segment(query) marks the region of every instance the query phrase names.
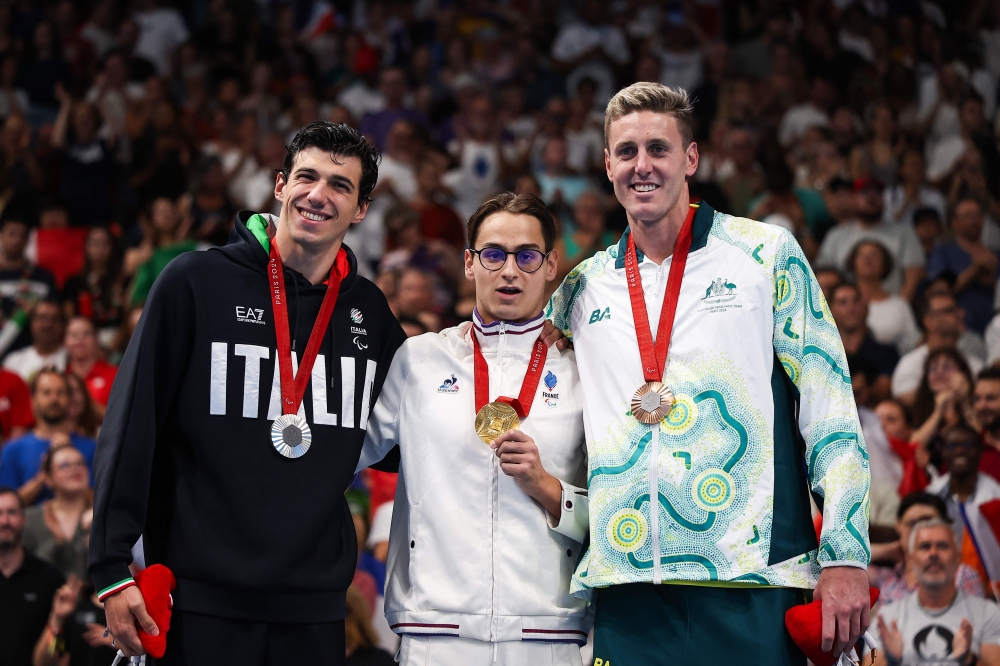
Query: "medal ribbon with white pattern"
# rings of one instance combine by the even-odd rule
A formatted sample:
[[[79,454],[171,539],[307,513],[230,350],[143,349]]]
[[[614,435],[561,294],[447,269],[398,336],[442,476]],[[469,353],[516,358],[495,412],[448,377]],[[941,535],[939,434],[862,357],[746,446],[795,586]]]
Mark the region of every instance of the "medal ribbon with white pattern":
[[[268,276],[277,342],[277,351],[280,379],[282,414],[272,423],[271,434],[272,444],[279,453],[288,458],[299,458],[307,452],[311,445],[311,431],[304,417],[298,414],[315,361],[336,303],[347,260],[345,251],[341,248],[331,268],[326,291],[297,372],[293,373],[291,355],[291,345],[283,265],[276,242],[271,241]]]
[[[663,381],[668,350],[685,267],[691,244],[693,219],[698,206],[692,204],[676,240],[658,325],[657,338],[654,342],[649,323],[642,285],[633,233],[629,233],[625,262],[625,267],[632,311],[640,353],[644,376],[646,383],[637,390],[631,400],[631,410],[636,419],[644,424],[651,425],[658,423],[670,412],[674,399],[670,390]]]
[[[547,348],[540,335],[535,342],[518,398],[500,396],[493,402],[488,402],[489,386],[489,369],[480,347],[475,331],[472,332],[474,355],[474,394],[476,411],[475,428],[477,434],[486,444],[490,444],[502,433],[520,427],[520,419],[528,417],[547,356]]]

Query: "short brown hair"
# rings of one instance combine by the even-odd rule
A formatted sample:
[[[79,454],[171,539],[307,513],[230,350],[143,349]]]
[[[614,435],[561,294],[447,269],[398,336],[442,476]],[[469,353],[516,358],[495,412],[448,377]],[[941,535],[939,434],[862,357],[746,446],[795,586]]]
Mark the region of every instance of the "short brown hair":
[[[556,231],[555,222],[550,211],[543,201],[532,194],[516,194],[512,192],[505,192],[494,197],[483,203],[469,219],[467,228],[469,247],[473,248],[480,227],[487,218],[496,213],[505,212],[518,215],[528,215],[536,218],[540,222],[546,253],[551,250],[555,242]]]
[[[681,88],[670,88],[659,83],[647,82],[637,82],[619,91],[607,104],[605,118],[605,147],[608,147],[609,128],[613,122],[628,114],[646,110],[658,113],[667,113],[675,118],[685,149],[693,140],[693,106],[687,91]]]

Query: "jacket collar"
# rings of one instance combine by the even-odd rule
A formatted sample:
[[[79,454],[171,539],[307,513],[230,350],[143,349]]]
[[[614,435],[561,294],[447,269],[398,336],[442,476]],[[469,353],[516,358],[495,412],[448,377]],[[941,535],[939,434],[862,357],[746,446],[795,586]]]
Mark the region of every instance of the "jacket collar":
[[[692,223],[692,243],[690,253],[704,248],[707,244],[708,237],[713,223],[715,212],[706,202],[700,201]],[[621,270],[625,269],[625,260],[628,244],[628,235],[632,232],[628,226],[618,243],[618,250],[615,268]],[[638,262],[642,262],[644,258],[642,251],[636,248]]]
[[[536,317],[520,322],[514,322],[498,320],[490,324],[484,323],[477,309],[473,311],[473,319],[472,334],[477,336],[482,351],[497,351],[503,341],[506,345],[505,351],[509,353],[530,353],[536,340],[540,334],[545,321],[543,313],[539,313]]]

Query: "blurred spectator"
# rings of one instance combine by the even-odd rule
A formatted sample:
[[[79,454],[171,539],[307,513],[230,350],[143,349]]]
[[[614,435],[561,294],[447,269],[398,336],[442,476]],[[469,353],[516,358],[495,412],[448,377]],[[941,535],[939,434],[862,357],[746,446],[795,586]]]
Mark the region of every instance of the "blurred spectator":
[[[941,520],[934,519],[917,523],[913,528],[909,548],[918,588],[896,602],[881,608],[876,622],[879,652],[891,663],[903,666],[918,666],[934,663],[967,664],[981,658],[984,665],[1000,658],[1000,613],[995,604],[971,595],[956,587],[955,577],[961,561],[962,543],[955,539],[948,524]]]
[[[950,293],[939,293],[928,296],[922,311],[921,322],[925,335],[923,343],[900,358],[892,377],[892,395],[905,403],[910,404],[921,379],[929,352],[938,349],[957,349],[973,374],[978,373],[984,363],[977,357],[964,328],[962,311]]]
[[[455,124],[455,137],[446,147],[459,166],[445,175],[444,182],[456,195],[455,207],[461,219],[466,219],[472,215],[482,202],[496,192],[511,162],[517,158],[515,144],[504,140],[502,129],[496,126],[493,107],[489,97],[481,94],[474,97],[470,102],[468,116]]]
[[[954,291],[956,303],[964,310],[966,329],[982,334],[993,315],[994,286],[1000,274],[997,252],[986,248],[981,241],[984,222],[984,214],[979,202],[971,198],[964,198],[955,206],[951,224],[955,237],[955,241],[937,246],[927,262],[927,274],[930,280],[948,272],[955,277]]]
[[[93,322],[85,317],[74,317],[66,327],[65,346],[68,360],[67,371],[84,380],[89,395],[98,404],[102,419],[117,368],[103,360]]]
[[[31,382],[39,371],[45,368],[53,368],[61,372],[66,369],[67,359],[66,349],[63,344],[65,323],[61,307],[55,301],[45,300],[37,303],[31,311],[29,322],[29,328],[31,335],[31,345],[9,354],[4,361],[3,366],[6,370],[14,372],[27,382]]]
[[[372,609],[361,593],[353,586],[348,588],[347,597],[347,616],[345,620],[345,637],[347,656],[345,666],[392,666],[395,662],[392,656],[387,652],[378,647],[379,637],[372,624]]]
[[[586,76],[596,82],[597,89],[595,103],[603,108],[617,90],[615,68],[625,64],[630,60],[630,49],[622,31],[608,20],[609,16],[605,6],[598,0],[583,0],[578,6],[578,19],[567,23],[556,35],[552,47],[551,54],[557,67],[567,75],[566,84],[567,91],[575,90],[578,82]]]
[[[900,156],[906,145],[896,130],[894,113],[889,103],[884,100],[878,100],[869,105],[865,112],[868,136],[865,142],[854,147],[850,155],[850,174],[853,179],[871,176],[880,180],[890,188],[887,192],[891,192],[896,180]]]
[[[819,266],[830,266],[842,271],[847,269],[847,263],[853,249],[861,239],[877,239],[892,254],[893,268],[884,283],[884,290],[891,294],[900,294],[905,300],[910,300],[924,271],[925,258],[918,239],[909,226],[885,223],[883,219],[884,202],[882,183],[870,177],[856,181],[854,188],[857,199],[857,218],[852,221],[843,221],[829,231],[822,242],[816,262]]]
[[[136,0],[134,13],[132,17],[138,27],[139,33],[135,48],[136,56],[146,59],[154,65],[161,74],[167,73],[173,51],[181,44],[187,41],[189,34],[181,14],[173,7],[157,6],[163,4],[154,0]]]
[[[7,370],[0,369],[0,429],[4,442],[21,437],[30,428],[34,426],[30,392],[27,386],[20,376]]]
[[[68,83],[70,76],[69,68],[62,56],[55,25],[51,21],[43,19],[36,24],[31,33],[31,39],[26,45],[26,57],[20,68],[19,86],[27,92],[32,106],[31,115],[33,125],[39,125],[45,122],[52,122],[58,111],[59,105],[55,93],[57,85]]]
[[[947,428],[961,422],[975,423],[972,399],[973,376],[964,358],[954,348],[943,347],[931,351],[927,356],[921,380],[913,401],[914,422],[918,427],[911,437],[926,450],[932,450],[936,455],[941,433]]]
[[[420,147],[415,133],[414,124],[402,117],[389,127],[383,139],[384,146],[377,185],[372,197],[377,199],[379,194],[389,194],[399,203],[404,204],[412,200],[417,193],[416,164]]]
[[[1000,480],[1000,369],[994,368],[987,368],[980,372],[976,380],[973,393],[973,405],[976,422],[982,431],[983,451],[980,461],[979,471],[989,475],[996,480]]]
[[[959,544],[960,560],[978,573],[986,589],[994,589],[990,584],[1000,579],[1000,546],[987,518],[980,513],[979,506],[1000,499],[1000,485],[991,477],[978,471],[982,450],[982,441],[975,429],[964,422],[947,427],[942,436],[942,460],[949,471],[931,483],[927,491],[940,497],[945,501],[955,538],[955,543]],[[974,542],[979,547],[971,547]]]
[[[5,318],[13,318],[18,311],[30,311],[33,304],[56,296],[56,287],[54,278],[49,272],[34,265],[24,256],[29,237],[29,226],[28,217],[22,212],[7,209],[0,219],[0,310]],[[7,350],[17,350],[31,343],[31,335],[24,329]]]
[[[90,395],[84,381],[76,375],[71,373],[65,373],[65,377],[67,381],[69,397],[64,428],[67,432],[76,434],[96,440],[103,417],[103,410]]]
[[[913,227],[923,249],[925,256],[930,256],[939,244],[939,240],[942,234],[942,217],[934,208],[928,207],[923,207],[914,211],[913,216]]]
[[[903,466],[899,457],[894,452],[877,416],[869,407],[877,402],[870,389],[877,376],[875,368],[871,363],[856,355],[848,354],[847,358],[858,415],[869,457],[871,477],[869,521],[872,526],[886,526],[891,525],[899,503],[898,488],[902,480]]]
[[[190,212],[185,216],[190,218],[190,225],[187,231],[191,238],[203,241],[215,246],[224,245],[228,241],[235,218],[236,211],[230,199],[226,188],[227,182],[220,158],[212,156],[208,156],[201,159],[195,169],[196,184],[190,206]]]
[[[910,537],[915,526],[924,521],[935,520],[949,521],[946,505],[940,497],[921,491],[904,496],[899,503],[895,528],[899,538],[891,543],[872,544],[872,560],[882,562],[893,561],[896,566],[869,566],[868,573],[870,584],[880,590],[880,600],[883,605],[898,602],[917,588],[917,573],[909,548]],[[965,564],[959,563],[955,575],[955,586],[967,594],[981,598],[985,596],[985,589],[976,572]]]
[[[108,223],[112,218],[111,191],[113,159],[116,147],[114,134],[99,135],[102,119],[97,107],[87,102],[75,102],[61,86],[57,90],[61,105],[52,134],[52,146],[63,153],[60,175],[59,193],[70,205],[70,217],[73,223],[80,226],[89,226]]]
[[[551,206],[572,208],[575,204],[577,199],[591,185],[586,177],[570,172],[567,163],[567,140],[561,137],[551,137],[545,142],[541,158],[541,169],[534,174],[540,186],[543,200]]]
[[[431,278],[422,270],[410,267],[402,270],[399,275],[395,296],[398,318],[410,317],[421,321],[429,331],[436,332],[442,329],[440,317],[433,311],[433,305],[434,293]]]
[[[408,203],[419,213],[421,234],[426,238],[443,240],[457,250],[461,250],[465,244],[465,227],[453,209],[441,200],[445,197],[442,179],[446,157],[438,155],[430,155],[424,157],[416,167],[416,192]]]
[[[83,454],[87,462],[89,481],[92,486],[93,457],[96,445],[94,440],[72,433],[67,434],[65,426],[69,398],[66,378],[62,374],[53,370],[44,370],[38,374],[31,386],[33,408],[36,424],[34,430],[20,438],[7,443],[0,453],[0,485],[15,487],[26,506],[53,497],[45,485],[44,458],[50,450],[63,445],[72,445]]]
[[[801,103],[788,109],[782,118],[778,133],[779,140],[783,146],[789,146],[803,137],[808,129],[815,127],[827,127],[830,121],[827,112],[836,93],[830,82],[821,76],[817,76],[812,80],[808,99]]]
[[[562,233],[555,246],[559,255],[559,281],[578,264],[598,251],[604,250],[615,243],[617,239],[614,234],[605,229],[604,203],[600,195],[593,191],[588,190],[579,195],[573,208],[573,219],[571,225],[565,225]]]
[[[0,59],[0,117],[5,119],[14,112],[28,117],[30,111],[30,101],[27,93],[23,88],[19,87],[17,79],[19,62],[18,56],[13,53],[8,53]]]
[[[937,213],[939,223],[946,215],[946,200],[940,191],[928,186],[925,179],[926,170],[922,154],[917,149],[908,149],[902,153],[901,162],[898,172],[899,183],[887,188],[884,193],[885,201],[884,208],[886,221],[916,225],[915,214],[921,208],[930,208]]]
[[[107,634],[106,617],[103,605],[99,600],[91,582],[86,584],[72,575],[54,596],[48,626],[52,631],[44,630],[35,647],[33,666],[66,666],[80,663],[98,665],[112,662],[118,650],[112,644],[113,638]],[[52,641],[54,630],[59,630],[61,640]]]
[[[87,234],[84,251],[84,271],[66,281],[63,292],[65,313],[68,319],[76,316],[85,317],[94,323],[100,343],[106,347],[110,346],[117,328],[121,325],[125,312],[125,279],[121,272],[121,262],[115,246],[115,241],[107,227],[98,226],[90,229]]]
[[[834,288],[845,281],[844,277],[838,270],[831,268],[823,268],[821,267],[814,270],[814,274],[821,289],[824,297],[828,303],[832,300],[832,293]]]
[[[815,257],[818,247],[813,235],[818,228],[825,211],[821,196],[813,190],[804,188],[794,188],[794,174],[781,157],[771,160],[764,166],[764,176],[765,192],[750,202],[748,217],[765,222],[775,223],[769,217],[773,215],[783,216],[791,223],[789,229],[794,235],[808,258]]]
[[[379,79],[379,89],[383,102],[382,109],[364,115],[361,119],[360,130],[365,137],[381,148],[385,148],[387,144],[387,138],[394,125],[400,120],[408,121],[412,125],[426,125],[426,120],[420,112],[405,108],[405,100],[407,92],[407,85],[404,70],[397,68],[387,68],[381,72]]]
[[[58,570],[26,551],[22,542],[25,521],[24,506],[14,489],[0,486],[0,654],[4,655],[5,664],[30,665],[35,644],[47,625],[54,596],[63,584],[63,579]]]
[[[134,270],[135,274],[129,304],[134,306],[143,304],[156,278],[170,261],[181,254],[196,249],[197,243],[192,240],[185,240],[186,231],[191,224],[191,215],[183,210],[173,201],[165,197],[160,197],[152,201],[148,208],[148,218],[143,224],[144,237],[139,246],[126,252],[125,263],[125,271]]]
[[[66,577],[73,575],[80,579],[87,579],[87,554],[90,526],[92,519],[92,502],[87,463],[82,453],[72,445],[64,444],[52,448],[45,457],[42,468],[46,485],[52,493],[53,498],[25,509],[24,545],[27,550],[55,567]]]
[[[765,185],[764,173],[755,156],[754,138],[748,131],[738,128],[730,129],[727,139],[727,151],[732,161],[732,171],[721,177],[720,184],[730,203],[730,214],[743,217],[748,214],[751,201],[759,194],[764,191]]]
[[[889,395],[893,371],[900,357],[893,347],[877,342],[867,326],[867,306],[857,286],[850,283],[843,283],[833,288],[829,304],[830,310],[837,324],[846,353],[862,358],[874,368],[875,376],[870,388],[872,400],[876,402],[883,399]]]
[[[913,349],[919,342],[921,337],[915,318],[908,302],[898,295],[889,295],[882,287],[883,282],[893,269],[892,257],[888,250],[878,240],[862,240],[855,246],[848,259],[848,269],[855,277],[858,290],[868,307],[867,325],[876,341],[880,343],[894,346],[901,355]]]

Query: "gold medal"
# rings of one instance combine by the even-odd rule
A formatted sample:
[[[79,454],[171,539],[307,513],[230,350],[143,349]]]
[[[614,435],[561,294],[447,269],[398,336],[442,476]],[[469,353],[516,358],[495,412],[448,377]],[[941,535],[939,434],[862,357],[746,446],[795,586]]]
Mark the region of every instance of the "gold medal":
[[[482,441],[489,445],[500,435],[510,430],[519,428],[520,424],[519,418],[513,407],[505,403],[499,402],[490,402],[483,406],[478,412],[475,419],[475,431]]]
[[[636,391],[631,400],[631,411],[637,420],[644,424],[651,425],[658,423],[670,412],[674,401],[673,395],[666,385],[661,382],[647,382]]]

